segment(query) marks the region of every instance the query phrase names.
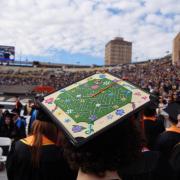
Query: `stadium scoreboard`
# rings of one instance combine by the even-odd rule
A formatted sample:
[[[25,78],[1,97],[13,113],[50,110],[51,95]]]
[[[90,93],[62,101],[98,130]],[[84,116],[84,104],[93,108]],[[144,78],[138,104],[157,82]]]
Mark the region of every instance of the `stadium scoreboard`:
[[[15,47],[13,46],[8,46],[0,45],[0,61],[14,61],[15,59]]]

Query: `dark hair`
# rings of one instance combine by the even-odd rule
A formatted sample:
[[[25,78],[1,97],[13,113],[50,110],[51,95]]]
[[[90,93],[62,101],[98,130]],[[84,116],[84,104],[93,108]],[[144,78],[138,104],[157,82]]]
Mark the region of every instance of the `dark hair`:
[[[52,141],[56,143],[56,140],[58,131],[56,127],[53,123],[43,121],[35,120],[32,125],[32,135],[34,135],[33,143],[31,148],[32,156],[32,162],[35,167],[37,167],[39,166],[40,154],[40,149],[42,145],[42,141],[43,135]]]
[[[13,115],[9,113],[5,115],[4,118],[8,118],[12,119]]]
[[[148,117],[155,116],[156,114],[156,109],[155,108],[147,107],[144,109],[144,115]]]
[[[163,100],[163,104],[167,104],[167,101],[165,100]]]
[[[5,117],[5,116],[10,114],[9,110],[5,110],[3,113],[3,117]]]
[[[130,118],[123,121],[118,125],[111,129],[103,133],[87,143],[78,148],[73,147],[65,138],[64,141],[64,156],[68,161],[71,167],[75,170],[81,169],[85,173],[91,173],[101,177],[105,176],[105,171],[110,170],[110,171],[117,170],[121,168],[126,166],[134,160],[140,156],[142,147],[141,136],[135,125],[135,118]]]
[[[178,122],[177,117],[175,117],[171,115],[169,115],[169,121],[174,124],[177,124]]]
[[[10,112],[20,115],[20,110],[16,108],[15,108]]]

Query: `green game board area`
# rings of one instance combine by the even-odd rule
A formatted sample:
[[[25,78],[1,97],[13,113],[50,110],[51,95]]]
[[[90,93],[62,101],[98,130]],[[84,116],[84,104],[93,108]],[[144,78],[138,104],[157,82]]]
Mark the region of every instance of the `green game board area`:
[[[131,102],[132,96],[132,92],[124,87],[110,80],[106,78],[102,78],[104,79],[91,79],[86,83],[82,84],[77,87],[67,91],[66,90],[58,96],[54,103],[59,107],[73,119],[76,123],[81,122],[86,122],[89,124],[93,124],[93,122],[118,108],[120,108]],[[107,87],[113,83],[115,83],[110,87],[98,94],[101,90]]]

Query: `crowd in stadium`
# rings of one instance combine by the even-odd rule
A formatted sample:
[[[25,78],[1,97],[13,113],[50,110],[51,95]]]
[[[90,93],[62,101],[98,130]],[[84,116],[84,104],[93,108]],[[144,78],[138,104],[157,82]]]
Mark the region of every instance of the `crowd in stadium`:
[[[121,78],[124,78],[134,84],[138,85],[144,89],[161,96],[166,99],[169,97],[170,99],[175,98],[180,92],[180,87],[178,86],[180,81],[180,73],[177,67],[173,66],[170,61],[164,61],[158,60],[160,61],[152,61],[142,64],[137,64],[133,66],[131,65],[126,65],[116,68],[116,67],[109,69],[103,70],[113,74]],[[75,82],[91,75],[97,72],[97,70],[87,71],[76,71],[78,72],[63,71],[60,73],[55,73],[53,74],[52,70],[44,72],[42,71],[35,71],[30,73],[26,72],[12,72],[12,69],[11,72],[7,71],[8,72],[0,72],[0,74],[5,74],[0,77],[0,85],[46,85],[54,87],[55,89],[59,89],[71,84]],[[102,69],[99,71],[103,71]]]
[[[37,98],[30,100],[26,106],[23,106],[17,97],[16,105],[11,112],[7,110],[0,112],[0,137],[8,137],[13,140],[12,149],[8,156],[6,167],[9,180],[28,179],[52,179],[54,180],[59,179],[66,180],[70,179],[87,180],[95,179],[100,180],[104,178],[129,180],[130,179],[145,179],[149,180],[154,179],[173,179],[178,180],[180,176],[180,141],[180,108],[180,72],[177,67],[172,65],[170,61],[153,61],[142,64],[128,65],[99,71],[105,71],[139,86],[143,89],[152,93],[155,97],[150,105],[139,112],[135,113],[120,125],[108,133],[110,134],[105,133],[100,137],[79,149],[75,149],[63,134],[53,123],[49,121],[37,104]],[[9,77],[0,77],[0,85],[14,85],[19,84],[26,85],[47,85],[52,86],[57,90],[85,78],[97,72],[97,70],[92,71],[72,72],[68,71],[58,74],[44,74],[40,72],[33,75],[35,78],[19,76],[15,78]],[[172,109],[167,113],[164,109],[172,106]],[[25,114],[20,116],[22,109]],[[27,122],[27,116],[29,116],[29,120]]]

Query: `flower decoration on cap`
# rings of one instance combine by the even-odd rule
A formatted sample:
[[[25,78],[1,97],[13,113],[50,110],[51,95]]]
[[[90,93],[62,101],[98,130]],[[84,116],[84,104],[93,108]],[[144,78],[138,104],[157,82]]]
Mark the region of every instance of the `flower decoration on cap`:
[[[123,109],[118,109],[120,110],[116,110],[116,115],[122,116],[125,112]]]
[[[52,104],[54,100],[54,98],[49,98],[45,100],[45,103],[50,104]]]

